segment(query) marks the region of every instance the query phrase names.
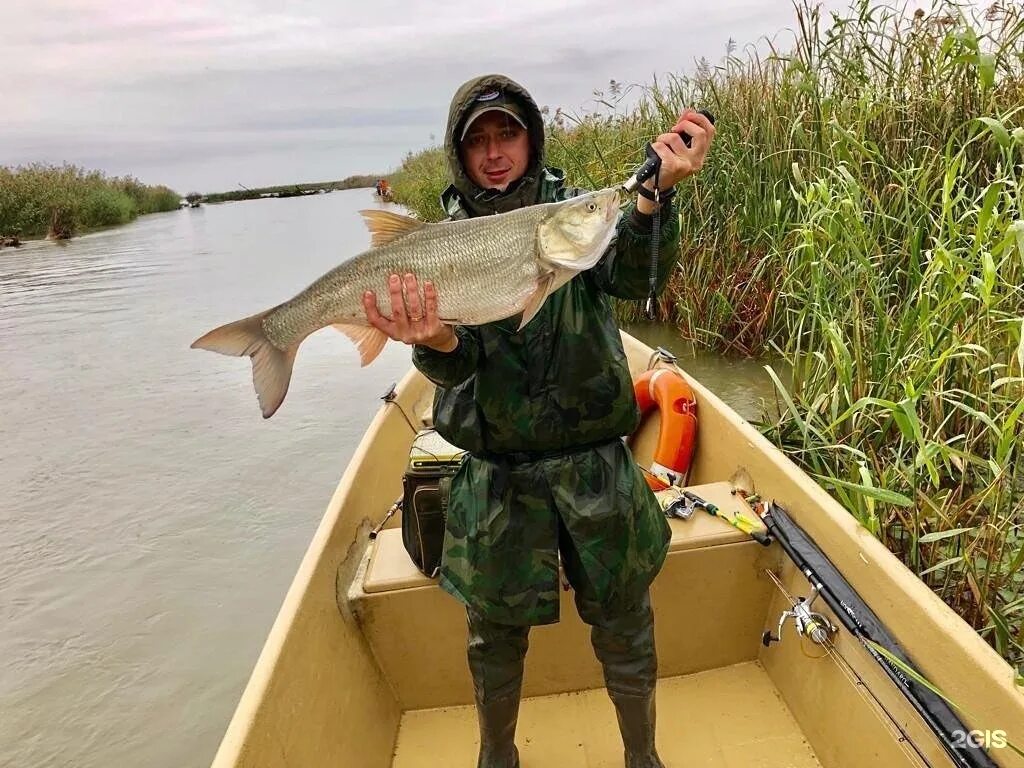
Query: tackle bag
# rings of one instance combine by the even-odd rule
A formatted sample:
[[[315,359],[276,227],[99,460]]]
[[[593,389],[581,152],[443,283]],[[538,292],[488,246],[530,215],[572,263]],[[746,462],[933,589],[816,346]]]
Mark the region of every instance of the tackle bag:
[[[451,479],[460,466],[466,452],[448,443],[435,430],[423,430],[417,434],[410,451],[409,463],[403,476],[402,535],[404,547],[419,570],[429,577],[435,577],[440,567],[444,538]]]

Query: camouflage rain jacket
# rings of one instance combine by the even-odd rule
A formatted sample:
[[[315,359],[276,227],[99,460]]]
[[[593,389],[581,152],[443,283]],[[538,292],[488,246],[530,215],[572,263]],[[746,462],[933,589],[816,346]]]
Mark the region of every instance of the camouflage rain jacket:
[[[519,317],[475,327],[456,327],[459,345],[451,354],[415,346],[413,364],[436,385],[433,420],[441,436],[470,453],[452,481],[440,582],[443,588],[489,620],[509,624],[542,624],[558,621],[558,536],[570,536],[573,554],[564,564],[572,584],[602,603],[638,599],[653,580],[667,553],[670,529],[621,437],[632,433],[640,421],[630,375],[609,296],[643,300],[647,294],[652,220],[629,207],[620,221],[617,235],[599,264],[555,291],[522,332],[518,332]],[[493,214],[536,203],[563,200],[583,192],[565,185],[562,172],[543,166],[543,122],[535,103],[520,86],[501,76],[488,76],[465,83],[452,101],[445,142],[454,183],[442,194],[442,203],[451,218]],[[499,196],[478,188],[465,173],[457,149],[458,130],[476,98],[498,88],[515,97],[527,112],[532,162],[522,180]],[[678,217],[668,209],[662,215],[659,274],[661,290],[678,255]]]

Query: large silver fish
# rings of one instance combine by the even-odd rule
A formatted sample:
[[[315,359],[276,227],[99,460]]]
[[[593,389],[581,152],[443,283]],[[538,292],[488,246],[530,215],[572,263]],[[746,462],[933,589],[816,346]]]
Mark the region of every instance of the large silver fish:
[[[254,384],[264,419],[273,415],[286,395],[297,350],[305,337],[330,324],[346,334],[358,347],[363,367],[377,357],[389,337],[368,323],[362,301],[364,291],[373,290],[379,298],[387,296],[389,275],[413,273],[419,281],[431,280],[436,288],[439,319],[453,325],[478,325],[522,314],[521,329],[538,312],[546,297],[577,274],[596,265],[612,240],[619,215],[618,190],[606,189],[557,203],[534,205],[503,214],[432,224],[386,211],[361,211],[373,236],[371,248],[332,269],[295,297],[266,311],[212,330],[194,342],[191,347],[252,358]]]

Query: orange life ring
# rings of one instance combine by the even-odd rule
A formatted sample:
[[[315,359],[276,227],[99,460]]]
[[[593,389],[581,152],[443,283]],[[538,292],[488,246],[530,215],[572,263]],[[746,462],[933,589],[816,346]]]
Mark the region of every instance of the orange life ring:
[[[657,407],[661,417],[659,436],[650,471],[644,474],[649,486],[654,490],[661,490],[684,481],[688,472],[696,445],[697,425],[696,401],[690,386],[678,372],[667,368],[647,370],[634,382],[634,392],[642,416]]]

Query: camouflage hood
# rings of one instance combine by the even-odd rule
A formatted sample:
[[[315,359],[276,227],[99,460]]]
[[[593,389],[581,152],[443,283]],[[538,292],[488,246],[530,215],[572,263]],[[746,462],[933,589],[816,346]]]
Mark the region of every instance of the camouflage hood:
[[[443,195],[449,196],[456,192],[464,209],[472,216],[505,212],[536,203],[539,198],[544,157],[544,125],[539,108],[526,90],[514,81],[502,75],[492,74],[475,78],[463,84],[456,93],[451,103],[444,141],[445,150],[453,183]],[[521,107],[526,120],[531,152],[529,166],[523,177],[509,186],[505,192],[483,189],[473,182],[466,173],[459,154],[459,138],[464,121],[479,96],[495,89],[515,100]]]

